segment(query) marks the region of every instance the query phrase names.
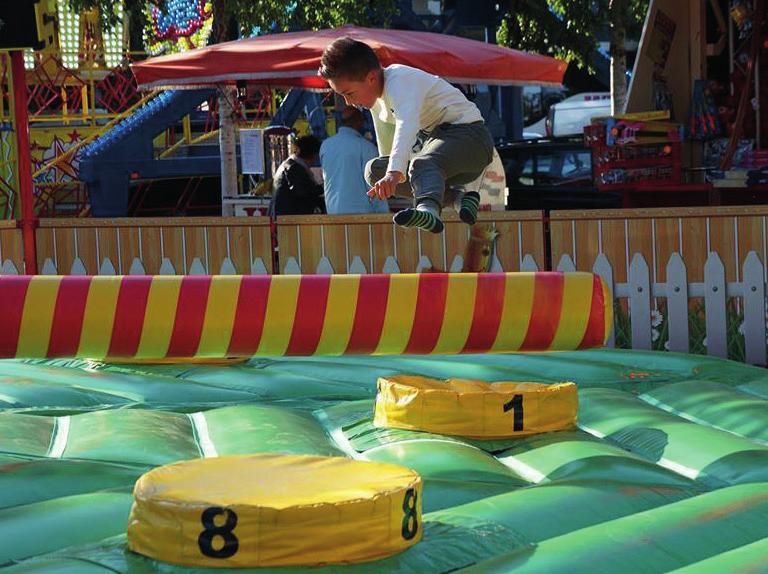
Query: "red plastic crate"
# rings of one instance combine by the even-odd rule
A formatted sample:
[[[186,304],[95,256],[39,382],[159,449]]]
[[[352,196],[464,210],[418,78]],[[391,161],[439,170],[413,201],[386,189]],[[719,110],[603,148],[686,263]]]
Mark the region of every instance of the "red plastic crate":
[[[592,157],[595,185],[601,188],[606,188],[652,182],[667,183],[682,183],[682,168],[681,161],[682,151],[680,142],[673,142],[654,144],[637,144],[622,146],[607,146],[592,139]],[[595,137],[594,133],[587,137]]]

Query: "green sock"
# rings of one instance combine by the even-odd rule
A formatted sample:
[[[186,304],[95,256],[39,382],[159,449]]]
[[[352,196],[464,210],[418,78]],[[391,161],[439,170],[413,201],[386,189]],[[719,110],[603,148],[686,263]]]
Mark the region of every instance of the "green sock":
[[[478,210],[480,201],[480,196],[478,192],[471,191],[469,192],[465,192],[461,200],[461,204],[459,214],[460,219],[465,223],[469,225],[473,225],[476,223]]]
[[[405,227],[416,227],[434,233],[441,233],[444,229],[444,225],[441,219],[431,211],[432,210],[422,204],[415,209],[411,208],[399,211],[394,215],[393,220],[396,224]]]

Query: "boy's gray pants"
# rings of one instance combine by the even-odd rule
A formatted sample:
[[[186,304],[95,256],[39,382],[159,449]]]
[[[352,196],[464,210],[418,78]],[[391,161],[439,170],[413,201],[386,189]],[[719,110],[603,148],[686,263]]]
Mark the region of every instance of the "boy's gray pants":
[[[445,187],[460,187],[477,179],[492,160],[494,147],[492,136],[482,121],[469,124],[441,124],[428,134],[420,133],[423,144],[419,150],[416,143],[406,176],[407,180],[397,186],[396,195],[402,197],[415,197],[417,204],[426,199],[431,199],[441,206],[454,201],[454,197],[444,198]],[[372,159],[366,164],[365,177],[368,184],[372,186],[386,174],[389,156],[383,156]]]

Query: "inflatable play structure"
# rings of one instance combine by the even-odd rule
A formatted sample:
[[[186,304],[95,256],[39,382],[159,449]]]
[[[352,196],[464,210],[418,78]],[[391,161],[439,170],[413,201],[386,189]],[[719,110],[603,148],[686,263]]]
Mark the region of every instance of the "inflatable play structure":
[[[768,541],[768,377],[763,369],[706,357],[600,348],[613,321],[603,282],[591,274],[424,274],[419,275],[218,277],[0,277],[0,355],[0,387],[0,573],[165,574],[179,572],[330,573],[667,572],[764,572]]]

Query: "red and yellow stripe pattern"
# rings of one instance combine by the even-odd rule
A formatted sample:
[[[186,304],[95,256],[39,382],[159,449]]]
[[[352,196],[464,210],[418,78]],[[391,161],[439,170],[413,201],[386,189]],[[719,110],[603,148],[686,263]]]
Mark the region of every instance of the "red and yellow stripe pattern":
[[[605,283],[593,273],[443,273],[388,275],[214,276],[0,276],[0,358],[78,357],[100,359],[128,359],[209,358],[293,355],[396,354],[442,354],[580,349],[604,345],[612,322],[612,305]]]

